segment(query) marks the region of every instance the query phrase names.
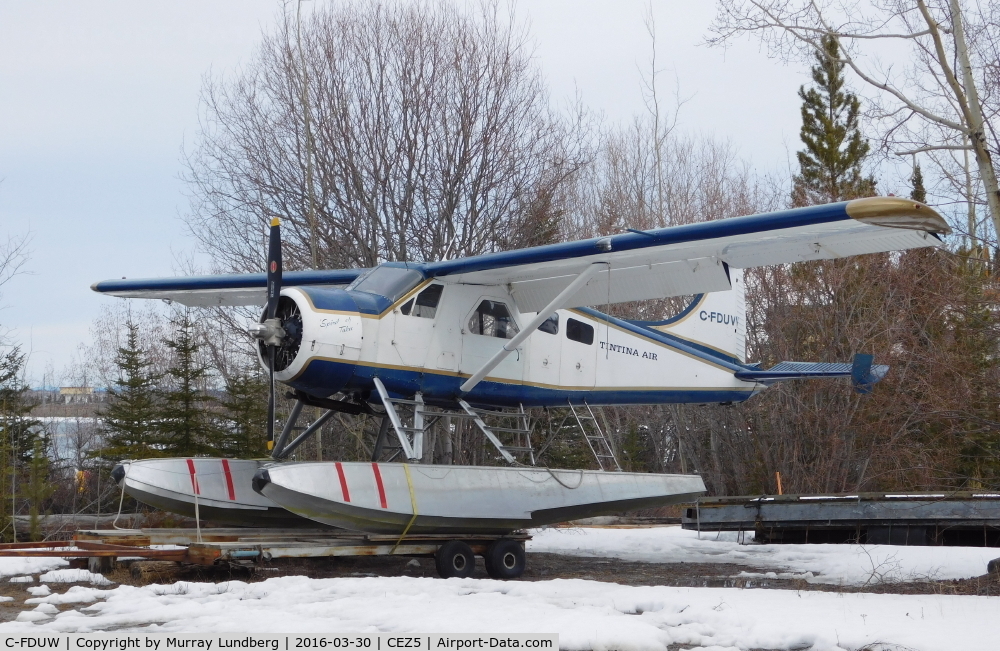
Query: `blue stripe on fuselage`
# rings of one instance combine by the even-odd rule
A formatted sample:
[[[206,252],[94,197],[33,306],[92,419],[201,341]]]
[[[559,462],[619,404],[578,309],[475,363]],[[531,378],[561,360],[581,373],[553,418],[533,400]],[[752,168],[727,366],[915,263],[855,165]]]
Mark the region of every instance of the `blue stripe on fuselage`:
[[[464,399],[471,404],[480,406],[517,407],[565,406],[569,402],[574,404],[607,405],[739,402],[747,399],[755,393],[750,389],[723,388],[702,390],[690,389],[614,389],[568,390],[517,383],[505,383],[483,380]],[[371,378],[378,377],[394,397],[411,397],[420,390],[426,403],[442,407],[457,408],[457,399],[462,396],[459,388],[467,376],[462,376],[396,368],[389,368],[346,363],[323,359],[313,359],[306,368],[290,385],[317,395],[327,395],[331,393],[327,383],[332,378],[351,378],[341,390],[345,392],[372,392],[375,388]]]
[[[647,328],[618,318],[607,315],[591,308],[581,307],[573,309],[600,322],[607,322],[638,336],[662,343],[670,347],[716,365],[724,367],[735,372],[747,368],[737,357],[725,354],[701,344],[664,332]]]

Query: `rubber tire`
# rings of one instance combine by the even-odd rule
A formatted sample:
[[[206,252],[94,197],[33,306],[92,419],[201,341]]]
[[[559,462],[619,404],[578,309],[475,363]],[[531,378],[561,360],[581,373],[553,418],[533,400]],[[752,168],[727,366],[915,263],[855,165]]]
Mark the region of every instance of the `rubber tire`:
[[[525,569],[526,561],[524,549],[519,541],[508,539],[498,539],[489,545],[484,556],[486,570],[491,578],[503,580],[515,579],[521,576]]]
[[[452,540],[441,546],[435,555],[436,567],[438,573],[441,578],[466,578],[472,575],[475,568],[475,556],[470,546],[464,542]]]

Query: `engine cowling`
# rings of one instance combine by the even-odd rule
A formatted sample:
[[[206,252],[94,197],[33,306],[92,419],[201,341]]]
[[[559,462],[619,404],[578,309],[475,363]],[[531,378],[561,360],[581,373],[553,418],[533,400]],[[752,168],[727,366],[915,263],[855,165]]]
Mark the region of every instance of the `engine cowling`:
[[[353,377],[356,363],[361,355],[363,322],[358,306],[349,293],[341,289],[310,287],[287,287],[282,289],[276,316],[280,320],[284,335],[275,352],[275,379],[281,382],[316,396],[325,397],[341,391]],[[268,353],[262,341],[258,346],[258,357],[264,368],[268,368]]]

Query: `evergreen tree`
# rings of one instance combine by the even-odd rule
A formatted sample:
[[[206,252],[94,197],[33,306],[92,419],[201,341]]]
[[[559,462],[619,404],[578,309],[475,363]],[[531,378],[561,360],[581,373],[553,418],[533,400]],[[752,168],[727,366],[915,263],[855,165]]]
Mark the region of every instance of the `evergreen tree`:
[[[34,405],[27,399],[28,386],[22,380],[24,357],[18,346],[13,346],[0,356],[0,540],[14,541],[14,531],[10,514],[19,509],[20,481],[31,464],[35,453],[44,458],[49,443],[40,422],[29,416]]]
[[[47,451],[46,441],[41,437],[36,437],[33,446],[32,457],[28,465],[28,476],[24,496],[28,500],[29,518],[29,537],[31,541],[40,541],[43,537],[41,526],[42,516],[45,512],[43,507],[55,491],[55,486],[51,480],[50,475],[51,466]]]
[[[208,374],[208,367],[199,360],[198,352],[200,347],[196,341],[195,325],[188,310],[184,310],[172,322],[175,328],[175,337],[164,342],[173,352],[173,360],[165,375],[172,386],[164,392],[160,414],[160,426],[166,451],[171,456],[215,455],[220,434],[212,408],[217,401],[203,390],[203,386]]]
[[[793,203],[798,206],[811,205],[839,201],[873,195],[875,191],[875,178],[863,176],[861,166],[871,147],[859,132],[858,123],[860,103],[857,97],[844,89],[843,63],[839,62],[839,44],[835,37],[827,36],[822,39],[823,52],[816,55],[817,65],[812,68],[813,87],[807,90],[804,86],[800,88],[802,127],[799,134],[806,148],[797,153],[801,173],[794,178]]]
[[[921,203],[926,203],[926,191],[923,182],[922,172],[919,164],[914,163],[913,173],[910,179],[912,187],[910,198]]]
[[[156,384],[160,378],[151,370],[152,364],[139,343],[139,326],[130,319],[126,322],[127,334],[126,345],[118,349],[116,359],[119,377],[113,388],[109,389],[109,405],[101,414],[103,425],[104,445],[98,454],[101,459],[112,464],[124,459],[141,459],[163,455],[164,445],[158,430],[159,392]]]
[[[28,386],[22,380],[24,356],[16,345],[0,356],[0,433],[9,449],[13,461],[18,465],[27,464],[31,459],[36,437],[42,436],[41,423],[28,415],[35,405],[27,399]]]
[[[259,367],[255,365],[230,376],[226,383],[226,395],[223,400],[225,427],[219,447],[222,454],[238,458],[253,458],[266,456],[267,393],[268,383],[266,378]]]

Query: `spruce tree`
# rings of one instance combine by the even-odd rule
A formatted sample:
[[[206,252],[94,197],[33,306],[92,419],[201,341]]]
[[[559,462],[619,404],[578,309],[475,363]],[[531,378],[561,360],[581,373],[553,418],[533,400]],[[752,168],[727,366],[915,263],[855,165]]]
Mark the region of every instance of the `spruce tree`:
[[[45,506],[55,491],[55,486],[50,477],[51,466],[47,451],[47,442],[41,437],[37,437],[34,442],[31,460],[28,465],[28,479],[25,486],[24,495],[28,502],[29,518],[29,540],[34,541],[42,540],[43,536],[41,526],[42,518],[46,513]]]
[[[923,182],[922,172],[919,164],[914,163],[913,173],[910,179],[912,187],[910,198],[921,203],[926,203],[926,191]]]
[[[0,541],[14,541],[14,530],[10,513],[20,510],[19,500],[23,497],[21,488],[23,480],[32,467],[33,458],[36,465],[47,462],[46,452],[49,446],[49,441],[40,422],[29,415],[34,405],[27,398],[28,387],[23,381],[23,367],[25,358],[18,346],[12,346],[0,356]],[[38,503],[31,500],[32,496],[29,491],[29,508],[37,507]],[[45,477],[38,476],[39,483],[48,482],[47,472]]]
[[[129,319],[126,323],[127,336],[125,345],[117,350],[116,362],[119,378],[109,390],[109,406],[101,413],[104,444],[98,454],[103,461],[113,464],[124,459],[142,459],[164,455],[164,444],[158,430],[159,422],[158,414],[160,398],[157,382],[161,379],[152,371],[152,364],[139,342],[139,326]]]
[[[214,410],[215,399],[202,389],[208,374],[208,366],[200,362],[198,354],[200,347],[196,340],[195,325],[188,310],[183,310],[172,322],[175,328],[175,337],[164,342],[173,352],[173,360],[166,373],[166,377],[170,386],[164,393],[160,415],[160,426],[166,451],[172,456],[216,455],[220,430],[216,427]]]
[[[23,382],[22,374],[25,358],[18,346],[12,346],[0,358],[0,433],[12,460],[18,467],[31,461],[36,439],[43,435],[40,421],[30,418],[30,413],[34,406],[27,398],[28,385]]]
[[[219,447],[222,455],[240,458],[253,458],[266,456],[267,393],[268,381],[257,365],[253,367],[240,370],[229,377],[226,383],[226,394],[223,400],[225,426]]]
[[[794,178],[793,204],[802,206],[833,202],[874,195],[875,191],[875,178],[863,176],[862,165],[871,148],[860,132],[858,124],[860,105],[857,96],[845,90],[844,64],[839,61],[839,44],[835,37],[827,36],[822,39],[823,52],[816,54],[817,65],[812,68],[813,88],[800,87],[802,124],[800,136],[806,148],[797,153],[801,173]]]

